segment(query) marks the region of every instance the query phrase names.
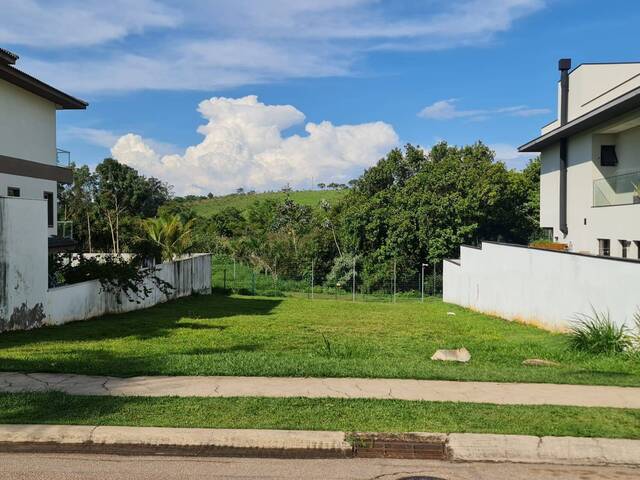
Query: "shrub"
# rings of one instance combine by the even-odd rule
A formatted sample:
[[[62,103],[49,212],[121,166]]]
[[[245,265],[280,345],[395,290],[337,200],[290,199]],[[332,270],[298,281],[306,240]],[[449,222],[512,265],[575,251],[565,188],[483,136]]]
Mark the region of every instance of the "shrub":
[[[612,322],[608,313],[600,313],[593,309],[592,314],[577,314],[570,328],[569,339],[571,347],[577,350],[597,354],[613,354],[622,352],[632,347],[632,339],[627,328],[624,325],[618,326]]]

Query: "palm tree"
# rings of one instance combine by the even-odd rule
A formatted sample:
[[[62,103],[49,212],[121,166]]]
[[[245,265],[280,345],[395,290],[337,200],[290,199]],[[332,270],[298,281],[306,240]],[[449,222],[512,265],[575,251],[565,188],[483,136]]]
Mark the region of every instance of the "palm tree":
[[[170,261],[183,254],[192,246],[192,229],[195,218],[183,223],[178,215],[173,216],[163,217],[143,220],[143,225],[146,232],[150,239],[161,248],[161,252],[163,261]]]

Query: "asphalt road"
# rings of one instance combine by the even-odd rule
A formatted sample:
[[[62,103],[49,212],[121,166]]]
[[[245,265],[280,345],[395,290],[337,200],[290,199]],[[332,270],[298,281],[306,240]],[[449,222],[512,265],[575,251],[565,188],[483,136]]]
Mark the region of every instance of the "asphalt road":
[[[370,479],[385,480],[409,478],[413,480],[430,480],[434,478],[449,480],[585,480],[605,479],[628,480],[640,478],[640,469],[617,467],[578,467],[539,465],[474,463],[450,463],[444,462],[372,459],[318,460],[292,460],[237,458],[132,457],[103,455],[47,454],[0,454],[0,480],[87,480],[100,479],[121,480],[230,479]]]

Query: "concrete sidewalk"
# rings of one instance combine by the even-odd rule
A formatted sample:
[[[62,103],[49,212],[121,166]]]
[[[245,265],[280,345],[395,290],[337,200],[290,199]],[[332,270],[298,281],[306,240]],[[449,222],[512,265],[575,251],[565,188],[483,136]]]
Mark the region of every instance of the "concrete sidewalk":
[[[540,437],[512,435],[413,433],[401,434],[328,432],[317,431],[201,429],[177,428],[44,425],[0,425],[0,452],[63,453],[90,453],[136,455],[225,456],[296,458],[393,458],[461,461],[478,461],[578,465],[640,465],[640,440],[557,437]]]
[[[124,378],[66,374],[24,373],[0,372],[0,392],[38,392],[54,390],[76,395],[120,396],[247,397],[364,398],[504,404],[581,406],[587,407],[640,408],[640,388],[599,386],[478,382],[432,381],[424,380],[336,378],[259,377],[151,376]]]

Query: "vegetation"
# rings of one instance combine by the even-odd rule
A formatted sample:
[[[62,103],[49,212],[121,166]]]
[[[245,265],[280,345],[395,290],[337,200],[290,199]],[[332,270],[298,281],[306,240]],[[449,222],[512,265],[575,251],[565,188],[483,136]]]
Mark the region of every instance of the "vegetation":
[[[170,217],[162,217],[144,220],[143,225],[151,241],[160,249],[162,260],[166,261],[170,261],[186,253],[192,245],[192,227],[195,219],[191,219],[183,222],[179,215],[175,215]]]
[[[177,251],[205,251],[230,257],[271,278],[275,291],[282,280],[308,283],[313,262],[315,284],[326,289],[340,285],[350,291],[354,258],[359,291],[371,293],[385,289],[393,276],[398,286],[409,285],[415,292],[422,263],[427,262],[433,271],[445,257],[456,256],[461,243],[476,244],[482,240],[499,240],[524,243],[537,236],[539,162],[534,161],[522,172],[507,169],[502,162],[495,161],[493,152],[481,143],[463,147],[450,146],[442,142],[428,152],[408,144],[404,150],[396,149],[347,185],[335,183],[319,185],[322,191],[294,192],[287,186],[281,192],[258,194],[239,189],[236,194],[223,197],[187,197],[169,201],[170,187],[107,158],[91,175],[86,168],[76,170],[76,184],[62,193],[62,209],[74,223],[79,238],[90,250],[118,252],[125,251],[157,256],[159,247],[164,258],[175,256]],[[177,245],[168,239],[168,228],[188,224],[188,240]],[[437,277],[438,272],[429,271],[429,278]],[[140,221],[156,215],[162,219]],[[171,234],[180,237],[177,229]]]
[[[146,310],[24,332],[8,332],[0,335],[0,371],[59,372],[123,376],[144,375],[226,375],[411,378],[519,382],[535,382],[640,386],[640,363],[619,355],[592,355],[568,349],[565,335],[472,312],[434,299],[424,303],[364,303],[294,298],[232,297],[214,295],[193,297],[163,304]],[[457,348],[463,346],[471,352],[471,361],[466,364],[430,361],[431,355],[439,348]],[[527,358],[539,358],[558,362],[560,366],[532,367],[521,364]]]
[[[640,411],[628,409],[474,404],[464,403],[353,399],[259,398],[102,397],[72,396],[58,393],[0,394],[0,423],[16,424],[127,425],[133,426],[282,429],[397,432],[418,431],[441,432],[460,432],[617,438],[640,439]]]
[[[591,315],[583,314],[577,315],[570,328],[570,344],[574,349],[595,354],[612,354],[621,353],[629,349],[632,345],[632,338],[628,330],[625,325],[617,326],[610,318],[609,313],[597,312],[594,308]]]

